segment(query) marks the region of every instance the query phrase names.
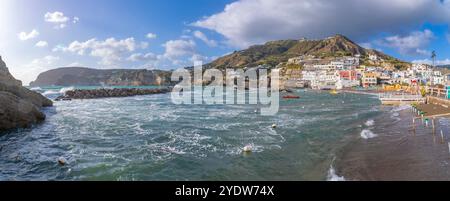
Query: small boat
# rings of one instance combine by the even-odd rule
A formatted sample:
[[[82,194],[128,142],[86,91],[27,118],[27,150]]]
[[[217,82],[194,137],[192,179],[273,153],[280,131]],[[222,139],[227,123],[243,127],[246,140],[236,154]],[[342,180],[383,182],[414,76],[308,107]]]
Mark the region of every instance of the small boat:
[[[291,95],[287,95],[282,97],[284,98],[282,99],[299,99],[300,97],[301,96]]]
[[[333,90],[329,92],[331,93],[329,94],[335,95],[339,94],[339,92],[335,90]]]
[[[290,89],[280,89],[280,92],[285,92],[290,93],[294,92]]]

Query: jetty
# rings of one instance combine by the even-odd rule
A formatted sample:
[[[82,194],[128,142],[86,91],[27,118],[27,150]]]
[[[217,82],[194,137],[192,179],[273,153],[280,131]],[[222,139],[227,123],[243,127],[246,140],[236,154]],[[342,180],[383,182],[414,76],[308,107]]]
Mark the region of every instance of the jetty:
[[[142,95],[161,94],[168,93],[172,90],[169,88],[147,89],[137,88],[115,88],[111,89],[105,88],[100,89],[84,90],[79,89],[67,91],[64,95],[60,96],[55,99],[57,101],[68,101],[74,99],[96,99],[100,98],[119,97],[126,97]]]

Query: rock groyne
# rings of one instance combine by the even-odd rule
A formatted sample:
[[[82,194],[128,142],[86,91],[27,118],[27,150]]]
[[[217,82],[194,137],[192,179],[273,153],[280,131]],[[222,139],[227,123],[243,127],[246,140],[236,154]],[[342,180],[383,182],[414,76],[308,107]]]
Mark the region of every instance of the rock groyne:
[[[101,89],[83,90],[79,89],[67,91],[65,94],[56,98],[56,101],[68,100],[77,99],[96,99],[100,98],[119,97],[125,97],[142,95],[161,94],[170,92],[172,90],[169,88],[147,89],[133,88],[121,88],[107,89],[103,88]]]

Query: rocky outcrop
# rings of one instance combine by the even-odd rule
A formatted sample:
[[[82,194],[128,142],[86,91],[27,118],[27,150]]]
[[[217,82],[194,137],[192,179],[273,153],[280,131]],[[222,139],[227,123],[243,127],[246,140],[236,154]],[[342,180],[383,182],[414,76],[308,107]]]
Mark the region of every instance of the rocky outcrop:
[[[34,105],[30,102],[24,99],[22,99],[9,92],[0,91],[0,102],[2,106],[0,109],[0,131],[10,129],[21,127],[28,127],[33,124],[40,122],[44,120],[46,116]]]
[[[170,85],[170,77],[171,73],[168,71],[155,70],[137,69],[108,69],[108,70],[84,68],[80,67],[69,67],[65,68],[60,68],[47,71],[40,74],[35,81],[30,83],[30,86],[105,86],[142,86],[155,85],[159,86],[166,85]]]
[[[0,57],[0,127],[0,131],[20,127],[28,127],[35,123],[43,121],[45,119],[45,115],[40,111],[41,107],[45,107],[52,106],[52,101],[51,101],[40,94],[23,87],[21,82],[17,80],[10,74],[6,65]]]
[[[98,98],[119,97],[125,97],[141,95],[159,94],[166,93],[170,92],[170,88],[154,89],[150,89],[128,88],[115,88],[113,89],[105,89],[83,90],[74,90],[68,91],[64,94],[66,95],[61,96],[56,99],[58,101],[62,100],[81,99],[94,99]]]

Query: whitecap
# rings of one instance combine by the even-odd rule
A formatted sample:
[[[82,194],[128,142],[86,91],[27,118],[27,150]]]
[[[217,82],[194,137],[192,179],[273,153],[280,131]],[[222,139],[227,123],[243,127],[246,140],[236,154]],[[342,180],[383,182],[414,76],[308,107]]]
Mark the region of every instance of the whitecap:
[[[364,124],[369,127],[371,126],[374,126],[375,122],[374,120],[370,119]]]
[[[65,87],[61,89],[60,89],[59,93],[62,94],[64,94],[68,91],[74,90],[74,87]]]
[[[397,107],[396,107],[391,110],[391,112],[395,112],[393,113],[398,112],[408,109],[409,109],[412,107],[409,105],[401,105]]]
[[[342,176],[337,175],[335,170],[333,166],[330,166],[330,168],[328,172],[327,179],[327,181],[346,181],[344,177]]]
[[[33,87],[31,88],[30,89],[30,90],[35,91],[40,91],[43,89],[39,87]]]
[[[54,95],[59,94],[59,91],[52,90],[48,90],[44,92],[41,94],[45,96],[51,95]]]
[[[63,87],[65,88],[61,88],[58,92],[58,90],[48,90],[42,93],[42,95],[46,96],[53,95],[60,95],[58,94],[64,95],[67,91],[74,90],[74,87]]]
[[[371,131],[367,129],[365,129],[360,133],[362,134],[360,134],[363,139],[368,139],[377,137],[378,136]]]

